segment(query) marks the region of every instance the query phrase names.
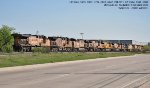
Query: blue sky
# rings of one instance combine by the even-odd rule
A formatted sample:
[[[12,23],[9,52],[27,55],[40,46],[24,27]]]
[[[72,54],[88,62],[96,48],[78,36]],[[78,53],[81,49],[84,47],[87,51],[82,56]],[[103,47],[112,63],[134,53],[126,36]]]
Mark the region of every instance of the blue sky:
[[[84,34],[84,38],[89,39],[130,39],[134,40],[147,42],[150,41],[150,9],[140,10],[120,10],[116,7],[105,7],[99,4],[71,4],[70,5],[69,0],[0,0],[0,25],[7,25],[16,28],[16,32],[31,34],[35,34],[38,29],[39,33],[39,34],[43,34],[47,36],[64,36],[76,38],[81,38],[81,36],[79,33],[83,32]]]

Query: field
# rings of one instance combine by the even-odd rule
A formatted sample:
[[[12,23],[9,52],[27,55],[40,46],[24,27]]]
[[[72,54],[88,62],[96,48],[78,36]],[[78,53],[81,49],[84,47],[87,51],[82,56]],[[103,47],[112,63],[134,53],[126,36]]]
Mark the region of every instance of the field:
[[[112,53],[108,52],[92,53],[76,52],[67,53],[63,53],[59,52],[60,53],[49,53],[45,54],[39,53],[26,53],[10,54],[1,54],[0,57],[0,67],[8,67],[17,66],[28,65],[35,64],[50,63],[60,62],[67,61],[82,60],[92,59],[101,58],[113,57],[122,56],[126,56],[133,55],[136,53],[126,52],[127,53],[123,52],[117,52],[119,53],[113,52],[115,53],[111,52]]]

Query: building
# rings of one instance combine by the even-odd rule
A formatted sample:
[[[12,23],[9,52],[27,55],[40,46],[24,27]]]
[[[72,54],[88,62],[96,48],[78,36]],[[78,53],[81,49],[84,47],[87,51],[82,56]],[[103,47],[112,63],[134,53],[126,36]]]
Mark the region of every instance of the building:
[[[150,42],[149,41],[148,46],[150,46]]]
[[[118,43],[129,44],[142,45],[146,45],[146,43],[144,42],[140,42],[133,40],[105,40],[112,43]]]

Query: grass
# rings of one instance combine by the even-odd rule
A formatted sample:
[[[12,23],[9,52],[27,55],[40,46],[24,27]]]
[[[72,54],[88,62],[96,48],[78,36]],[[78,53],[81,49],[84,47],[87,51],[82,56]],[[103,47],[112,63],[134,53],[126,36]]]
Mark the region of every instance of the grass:
[[[126,52],[125,54],[124,52],[118,53],[111,53],[107,52],[103,53],[105,52],[97,53],[81,53],[83,52],[77,53],[78,52],[74,53],[52,53],[44,54],[38,53],[24,54],[20,54],[10,55],[12,54],[4,55],[0,55],[0,67],[9,67],[16,66],[29,65],[36,64],[49,63],[60,62],[67,61],[82,60],[92,59],[99,58],[114,57],[121,56],[125,56],[134,55],[135,53]]]

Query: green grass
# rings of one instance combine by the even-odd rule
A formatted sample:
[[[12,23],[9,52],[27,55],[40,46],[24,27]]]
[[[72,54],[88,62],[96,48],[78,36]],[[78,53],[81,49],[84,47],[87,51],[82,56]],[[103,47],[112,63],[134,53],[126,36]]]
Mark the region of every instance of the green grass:
[[[81,53],[52,53],[44,54],[38,53],[26,54],[22,54],[10,55],[12,54],[6,55],[0,55],[0,67],[7,67],[18,66],[27,65],[36,64],[49,63],[60,62],[67,61],[82,60],[90,59],[101,58],[112,57],[121,56],[125,56],[134,55],[134,53],[108,53],[109,52],[105,53],[83,53],[79,52]]]

